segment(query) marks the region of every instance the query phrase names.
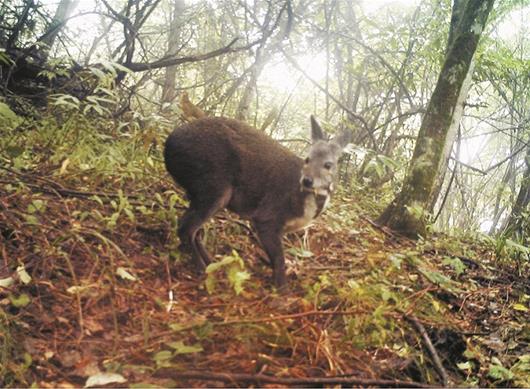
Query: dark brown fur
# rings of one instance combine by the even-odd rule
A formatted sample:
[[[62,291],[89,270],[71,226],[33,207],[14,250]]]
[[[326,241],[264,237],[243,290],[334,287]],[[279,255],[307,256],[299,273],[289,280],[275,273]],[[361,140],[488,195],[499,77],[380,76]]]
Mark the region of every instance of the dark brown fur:
[[[251,221],[270,260],[273,267],[273,276],[276,286],[285,285],[285,268],[281,239],[287,221],[300,217],[304,214],[304,207],[306,196],[314,196],[313,192],[301,190],[300,181],[304,161],[266,135],[239,121],[225,118],[201,118],[176,129],[167,139],[164,152],[166,168],[178,184],[184,188],[190,200],[190,206],[179,222],[179,234],[183,249],[191,252],[193,262],[201,273],[211,260],[202,243],[198,232],[202,225],[219,210],[225,207]]]

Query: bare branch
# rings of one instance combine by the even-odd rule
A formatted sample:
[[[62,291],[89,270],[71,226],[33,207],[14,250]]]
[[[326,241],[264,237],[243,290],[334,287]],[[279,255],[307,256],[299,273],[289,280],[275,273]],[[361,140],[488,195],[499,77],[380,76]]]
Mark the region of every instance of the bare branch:
[[[332,95],[323,87],[316,81],[309,76],[292,57],[283,50],[282,52],[286,59],[299,71],[314,85],[320,90],[324,93],[333,101],[343,110],[349,115],[354,118],[361,122],[363,127],[366,131],[372,141],[373,146],[376,151],[379,149],[377,142],[368,124],[365,119],[361,116],[352,111],[343,104],[335,97]]]
[[[232,46],[240,39],[235,37],[229,44],[221,48],[212,51],[208,53],[175,58],[167,58],[148,63],[136,63],[134,62],[122,65],[134,72],[138,72],[162,68],[187,63],[203,61],[224,54],[237,52],[246,50],[261,42],[257,41],[245,46],[233,48]]]
[[[258,39],[246,45],[239,47],[232,47],[240,38],[235,38],[227,45],[221,48],[212,51],[208,53],[176,58],[166,58],[148,63],[124,63],[123,65],[132,71],[137,72],[162,68],[187,63],[198,62],[219,56],[224,54],[244,51],[263,43],[271,36],[278,26],[282,16],[288,7],[288,2],[286,2],[280,11],[271,28],[267,31]]]

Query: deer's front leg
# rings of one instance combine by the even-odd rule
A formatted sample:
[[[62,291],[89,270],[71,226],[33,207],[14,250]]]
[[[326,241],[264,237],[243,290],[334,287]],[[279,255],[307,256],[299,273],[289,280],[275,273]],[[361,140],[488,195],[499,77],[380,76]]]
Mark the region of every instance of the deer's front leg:
[[[273,268],[273,277],[274,283],[277,288],[283,287],[286,283],[285,263],[282,245],[282,233],[281,228],[274,223],[265,223],[253,222],[259,239],[263,248],[268,256]]]

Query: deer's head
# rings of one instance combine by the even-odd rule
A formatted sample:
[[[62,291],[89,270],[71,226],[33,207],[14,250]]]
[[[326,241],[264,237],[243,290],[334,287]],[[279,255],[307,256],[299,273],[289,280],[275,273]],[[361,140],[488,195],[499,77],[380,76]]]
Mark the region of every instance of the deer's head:
[[[328,138],[315,118],[311,115],[311,127],[312,145],[304,162],[304,165],[302,169],[300,182],[301,186],[301,190],[306,191],[313,192],[318,195],[328,196],[333,191],[333,184],[337,171],[337,164],[344,148],[350,141],[350,133],[345,131],[328,141]]]

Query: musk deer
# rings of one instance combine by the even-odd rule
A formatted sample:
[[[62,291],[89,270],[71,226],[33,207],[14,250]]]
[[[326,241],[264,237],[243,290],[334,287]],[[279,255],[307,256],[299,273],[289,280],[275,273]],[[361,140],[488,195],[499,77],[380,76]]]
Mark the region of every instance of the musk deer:
[[[226,208],[251,222],[273,268],[273,281],[278,288],[286,283],[284,256],[281,239],[284,233],[303,228],[322,212],[328,203],[337,169],[337,161],[350,137],[346,131],[329,142],[315,118],[311,115],[311,126],[312,144],[307,157],[303,160],[265,134],[237,120],[218,117],[205,117],[183,125],[175,129],[166,140],[164,154],[166,168],[177,183],[184,188],[191,203],[179,221],[178,234],[181,241],[180,249],[189,253],[196,268],[201,273],[212,259],[203,245],[199,231],[204,223],[221,209]]]

